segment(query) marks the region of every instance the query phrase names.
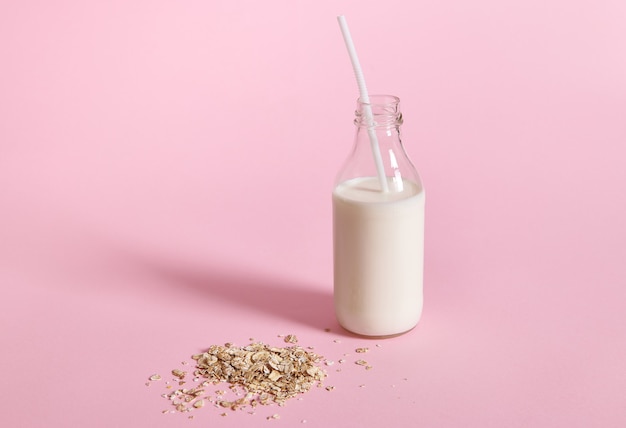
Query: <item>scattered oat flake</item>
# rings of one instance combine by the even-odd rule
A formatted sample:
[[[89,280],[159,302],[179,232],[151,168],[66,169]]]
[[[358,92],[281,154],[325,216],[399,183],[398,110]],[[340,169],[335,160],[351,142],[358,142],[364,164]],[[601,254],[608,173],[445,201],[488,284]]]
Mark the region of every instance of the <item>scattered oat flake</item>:
[[[363,366],[367,366],[369,364],[364,360],[360,359],[356,361],[355,360],[355,364]]]
[[[201,399],[195,402],[194,401],[193,407],[196,408],[200,408],[204,406],[205,405],[204,400]]]
[[[284,339],[284,342],[288,343],[292,343],[294,344],[298,342],[298,340],[296,336],[292,334],[288,334]]]
[[[154,374],[149,377],[150,382],[151,381],[157,381],[162,379],[162,377],[161,376],[157,374]]]
[[[327,386],[325,389],[328,391],[332,391],[336,388],[333,386]]]
[[[368,365],[368,366],[365,367],[366,370],[370,370],[374,367]]]
[[[182,379],[186,376],[187,372],[177,369],[173,369],[171,373],[176,377],[180,379]]]
[[[271,415],[273,416],[269,416],[268,415],[267,420],[273,420],[271,419],[277,420],[275,419],[280,419],[280,415],[276,414]]]
[[[343,364],[345,361],[345,359],[340,359],[337,361],[341,364]]]
[[[356,348],[355,351],[357,353],[365,353],[369,351],[369,348],[365,347],[361,347],[363,348]]]

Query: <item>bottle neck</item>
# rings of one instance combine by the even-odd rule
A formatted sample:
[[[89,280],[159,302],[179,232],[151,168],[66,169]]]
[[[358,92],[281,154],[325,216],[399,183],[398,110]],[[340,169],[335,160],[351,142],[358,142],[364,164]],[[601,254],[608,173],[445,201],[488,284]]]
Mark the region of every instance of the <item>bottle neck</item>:
[[[360,128],[380,130],[385,130],[389,131],[394,129],[398,132],[400,126],[403,122],[402,114],[399,107],[400,98],[390,95],[371,95],[368,102],[364,102],[360,97],[357,101],[357,108],[355,112],[355,117],[354,124]]]
[[[379,185],[381,192],[390,195],[401,193],[408,189],[421,189],[421,181],[418,173],[405,152],[400,135],[400,126],[402,122],[402,115],[400,111],[398,98],[390,95],[372,95],[368,103],[358,100],[357,104],[356,117],[354,122],[357,127],[354,146],[350,155],[337,175],[336,184],[351,182],[355,179],[363,179],[372,180]]]

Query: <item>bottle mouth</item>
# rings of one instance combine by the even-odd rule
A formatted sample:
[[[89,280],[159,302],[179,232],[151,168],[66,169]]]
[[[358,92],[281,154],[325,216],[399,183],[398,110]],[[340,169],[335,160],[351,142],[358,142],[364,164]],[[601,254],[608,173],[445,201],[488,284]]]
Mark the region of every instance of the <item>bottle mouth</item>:
[[[399,106],[400,100],[397,96],[381,94],[383,95],[369,95],[369,102],[365,103],[361,98],[357,98],[357,108],[355,112],[355,118],[354,122],[356,126],[373,127],[395,127],[401,125],[403,121],[401,112]],[[373,123],[368,123],[366,112],[367,107],[371,108]]]
[[[369,103],[364,103],[360,96],[357,100],[357,104],[360,105],[365,104],[369,104],[373,106],[384,106],[393,105],[397,106],[400,102],[400,98],[396,96],[392,95],[384,94],[374,94],[369,96]]]

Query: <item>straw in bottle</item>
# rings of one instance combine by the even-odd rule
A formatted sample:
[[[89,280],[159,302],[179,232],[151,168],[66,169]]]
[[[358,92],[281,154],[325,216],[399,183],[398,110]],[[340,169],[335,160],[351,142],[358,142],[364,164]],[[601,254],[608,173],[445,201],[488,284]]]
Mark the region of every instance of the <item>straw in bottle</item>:
[[[354,71],[359,89],[361,102],[362,102],[370,141],[371,148],[381,189],[385,193],[389,191],[388,185],[385,174],[377,137],[374,127],[375,126],[369,96],[360,64],[352,39],[345,17],[342,15],[337,17]]]

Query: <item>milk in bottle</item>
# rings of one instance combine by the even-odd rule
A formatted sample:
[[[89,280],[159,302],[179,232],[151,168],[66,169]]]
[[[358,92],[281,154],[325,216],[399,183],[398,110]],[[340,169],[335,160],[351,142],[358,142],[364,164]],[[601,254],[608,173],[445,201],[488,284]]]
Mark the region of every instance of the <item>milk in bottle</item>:
[[[335,312],[339,323],[348,330],[358,334],[370,336],[383,336],[399,334],[412,329],[419,321],[423,307],[424,192],[419,175],[406,155],[400,139],[400,127],[402,120],[397,97],[371,95],[370,100],[374,123],[366,123],[363,113],[363,103],[358,102],[355,122],[357,129],[355,144],[351,155],[339,173],[332,196],[333,209],[334,293]],[[375,130],[384,167],[387,186],[382,186],[373,160],[367,130],[369,125]]]

